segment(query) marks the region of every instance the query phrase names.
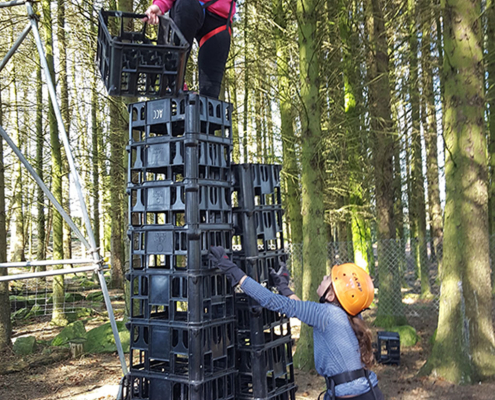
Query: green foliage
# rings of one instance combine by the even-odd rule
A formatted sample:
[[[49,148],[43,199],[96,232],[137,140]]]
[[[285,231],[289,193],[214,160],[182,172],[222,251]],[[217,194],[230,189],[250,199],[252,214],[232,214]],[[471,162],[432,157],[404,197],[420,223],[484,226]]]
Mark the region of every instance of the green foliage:
[[[416,331],[412,326],[408,325],[399,326],[388,328],[389,332],[390,331],[399,333],[400,339],[400,345],[406,347],[414,346],[419,340],[419,337]]]
[[[84,325],[81,321],[76,321],[66,326],[51,342],[52,346],[61,346],[68,345],[72,339],[82,339],[86,338],[87,334]]]
[[[84,351],[87,353],[108,353],[117,351],[114,337],[110,323],[105,324],[91,330],[87,334],[87,340],[84,345]],[[125,322],[117,322],[118,331],[124,352],[128,352],[130,344],[130,332],[125,327]]]

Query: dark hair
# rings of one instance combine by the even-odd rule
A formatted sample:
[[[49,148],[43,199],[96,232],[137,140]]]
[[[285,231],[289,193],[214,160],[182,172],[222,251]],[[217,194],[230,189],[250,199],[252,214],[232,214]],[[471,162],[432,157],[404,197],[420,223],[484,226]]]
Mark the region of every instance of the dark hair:
[[[373,365],[374,361],[374,356],[372,348],[372,336],[371,331],[368,327],[365,321],[358,316],[352,316],[348,314],[349,321],[352,328],[358,340],[361,356],[361,360],[364,365],[369,369]]]

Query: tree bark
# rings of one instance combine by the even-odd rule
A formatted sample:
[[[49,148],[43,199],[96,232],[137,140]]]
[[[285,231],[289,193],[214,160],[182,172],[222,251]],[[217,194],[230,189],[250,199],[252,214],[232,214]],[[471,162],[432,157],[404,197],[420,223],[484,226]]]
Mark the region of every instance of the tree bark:
[[[301,210],[303,218],[303,256],[304,262],[302,300],[317,300],[316,290],[326,272],[326,226],[324,220],[323,187],[325,174],[324,167],[324,162],[321,158],[322,134],[320,122],[321,114],[319,95],[319,43],[317,37],[317,26],[319,9],[315,0],[297,0],[298,40],[300,60],[300,75],[302,111],[301,116],[301,133],[302,197]],[[296,367],[304,369],[314,369],[312,329],[303,324],[298,346],[294,358],[294,363]]]
[[[428,188],[428,198],[431,234],[434,254],[440,271],[442,259],[443,225],[443,219],[440,199],[438,157],[438,148],[437,144],[438,138],[434,88],[433,81],[433,56],[431,50],[431,41],[430,36],[433,32],[434,16],[431,0],[425,0],[422,9],[423,15],[422,22],[423,26],[422,31],[422,86],[425,115],[424,133],[426,152],[426,161]]]
[[[12,331],[11,322],[11,313],[9,297],[9,287],[8,282],[0,282],[0,352],[11,345],[11,335]],[[5,223],[5,169],[4,160],[3,139],[0,143],[0,263],[7,262],[7,235]],[[3,105],[1,95],[1,83],[0,85],[0,126],[3,126]],[[0,268],[0,276],[4,276],[8,274],[8,268]]]
[[[404,324],[406,319],[404,313],[401,294],[401,285],[398,266],[394,261],[397,251],[395,239],[393,177],[393,165],[394,143],[392,132],[392,127],[390,97],[388,55],[387,40],[383,16],[381,0],[367,0],[366,7],[367,28],[370,39],[370,51],[368,63],[369,96],[370,112],[370,127],[373,140],[373,158],[375,175],[378,249],[379,300],[376,324],[384,327]]]
[[[484,76],[482,42],[481,1],[446,0],[442,2],[445,51],[443,70],[445,78],[445,121],[444,134],[447,152],[446,167],[446,200],[444,234],[444,263],[442,268],[439,319],[436,338],[431,354],[422,372],[431,373],[458,384],[470,384],[492,377],[495,373],[495,341],[492,322],[492,307],[490,275],[488,220],[488,176],[484,119]]]
[[[294,111],[292,106],[287,39],[285,34],[286,26],[286,14],[283,0],[273,0],[273,14],[276,22],[275,35],[275,42],[277,58],[277,65],[278,85],[280,104],[280,124],[283,156],[282,167],[282,175],[286,193],[285,198],[286,222],[289,227],[290,241],[293,246],[291,261],[291,271],[297,296],[302,298],[302,258],[293,250],[303,243],[301,205],[301,191],[299,186],[300,170],[298,163],[296,147],[296,137],[294,131]]]
[[[62,157],[57,122],[52,102],[50,100],[49,105],[49,120],[52,170],[52,192],[56,200],[63,205],[62,188]],[[53,52],[53,34],[52,29],[51,2],[48,0],[42,0],[43,20],[43,27],[45,35],[45,53],[52,81],[55,85],[54,59]],[[64,325],[68,322],[65,315],[64,304],[64,296],[65,292],[63,276],[55,276],[53,279],[53,306],[52,323],[59,325]],[[59,212],[53,212],[53,260],[59,260],[64,258],[63,247],[63,219]],[[61,269],[61,265],[53,268]]]
[[[418,30],[417,28],[418,14],[415,0],[408,0],[409,32],[409,80],[408,84],[411,109],[411,174],[412,182],[410,215],[410,219],[414,220],[416,229],[413,236],[411,236],[411,246],[415,247],[414,255],[420,278],[421,284],[421,297],[430,297],[431,293],[429,281],[429,265],[426,247],[426,223],[425,184],[422,165],[422,153],[420,123],[420,107],[418,65]]]

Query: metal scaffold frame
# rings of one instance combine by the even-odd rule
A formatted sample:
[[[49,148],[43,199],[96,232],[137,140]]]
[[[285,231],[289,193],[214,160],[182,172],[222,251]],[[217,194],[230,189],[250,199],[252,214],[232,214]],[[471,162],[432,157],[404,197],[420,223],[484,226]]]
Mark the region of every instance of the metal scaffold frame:
[[[76,191],[87,233],[87,239],[81,232],[48,188],[41,179],[5,130],[0,125],[0,134],[12,149],[22,163],[81,242],[86,249],[87,254],[91,254],[91,258],[85,259],[35,261],[10,263],[0,263],[0,268],[6,268],[72,264],[91,264],[87,266],[49,271],[0,276],[0,282],[56,275],[72,274],[80,272],[94,271],[98,276],[115,341],[122,369],[123,375],[127,374],[127,367],[109,294],[104,275],[106,267],[105,263],[96,244],[93,231],[84,198],[79,175],[76,169],[66,130],[62,118],[53,81],[50,74],[38,27],[38,17],[33,10],[32,1],[15,0],[7,2],[0,3],[0,8],[26,5],[29,22],[0,63],[0,73],[31,30],[34,36],[42,67],[45,77],[50,97],[54,110],[70,170],[71,179]],[[120,384],[117,399],[121,397],[122,386]]]

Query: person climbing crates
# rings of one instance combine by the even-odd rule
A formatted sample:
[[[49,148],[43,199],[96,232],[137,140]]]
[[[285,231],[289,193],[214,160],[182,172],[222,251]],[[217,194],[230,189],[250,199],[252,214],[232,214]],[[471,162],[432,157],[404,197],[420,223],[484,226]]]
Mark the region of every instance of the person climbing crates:
[[[348,263],[332,267],[331,275],[324,277],[317,289],[320,302],[302,301],[289,288],[290,275],[282,262],[279,271],[270,270],[273,281],[280,294],[273,293],[249,277],[228,258],[223,247],[211,247],[209,257],[213,264],[225,273],[233,286],[239,285],[240,289],[249,296],[258,301],[261,306],[273,311],[279,312],[299,319],[313,328],[314,344],[314,359],[317,372],[325,378],[328,389],[320,394],[326,400],[343,398],[357,400],[384,400],[383,394],[379,388],[376,374],[368,370],[373,364],[371,333],[361,317],[361,312],[369,307],[374,297],[374,287],[371,278],[363,269],[352,263]]]
[[[230,48],[232,18],[236,11],[235,0],[212,0],[204,2],[197,0],[153,0],[153,4],[145,11],[149,23],[158,25],[160,16],[170,10],[170,16],[191,46],[195,38],[199,45],[198,63],[199,75],[199,93],[208,97],[218,98]]]

